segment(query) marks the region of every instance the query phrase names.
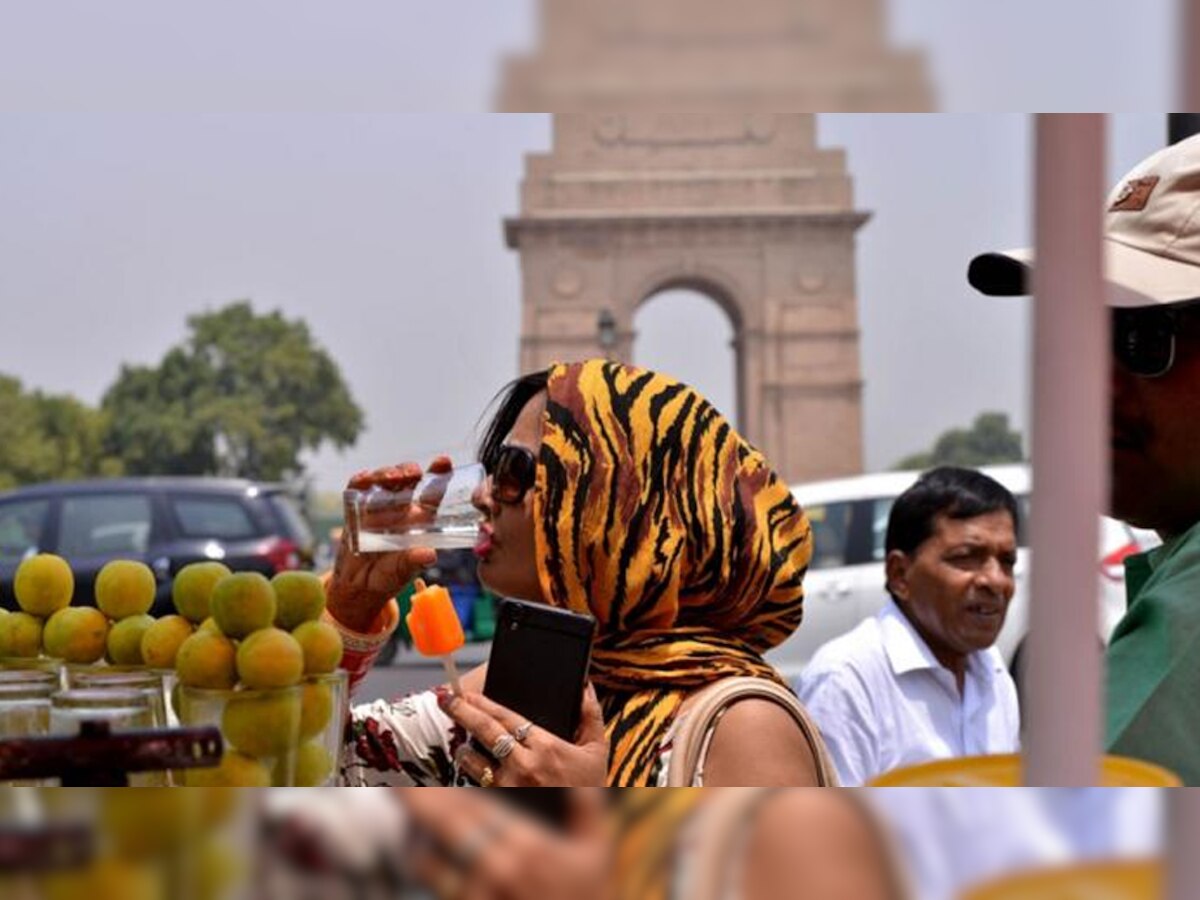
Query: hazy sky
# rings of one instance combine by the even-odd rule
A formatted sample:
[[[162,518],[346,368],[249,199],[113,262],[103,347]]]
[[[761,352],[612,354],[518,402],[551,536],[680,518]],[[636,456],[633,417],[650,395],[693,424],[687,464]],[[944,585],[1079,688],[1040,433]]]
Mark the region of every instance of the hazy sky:
[[[341,456],[325,451],[312,461],[321,488],[335,488],[356,468],[465,444],[486,401],[516,371],[520,289],[516,258],[502,243],[501,218],[516,213],[524,153],[549,148],[549,117],[471,114],[486,107],[497,52],[529,38],[528,4],[359,2],[331,16],[328,3],[209,3],[203,13],[168,12],[157,3],[52,2],[0,4],[0,369],[35,387],[97,401],[124,361],[150,364],[184,336],[186,315],[242,298],[304,318],[341,366],[369,422],[357,448]],[[868,465],[882,468],[984,409],[1001,409],[1026,422],[1027,304],[977,298],[962,280],[971,253],[1028,242],[1029,121],[1025,115],[820,116],[819,141],[846,148],[858,206],[874,216],[860,233],[858,267],[863,333]],[[947,108],[1042,108],[1167,106],[1170,64],[1168,3],[1141,3],[1134,29],[1119,4],[1093,1],[1073,57],[1054,53],[1049,35],[1065,14],[1052,4],[1011,1],[1000,15],[990,4],[898,1],[893,30],[905,43],[927,43]],[[639,316],[638,358],[695,380],[726,408],[731,391],[728,325],[710,302],[672,296],[654,300]],[[1161,114],[1114,118],[1112,178],[1163,141]],[[956,11],[976,6],[983,20]]]
[[[0,0],[0,109],[41,112],[82,110],[272,112],[489,111],[499,53],[528,46],[533,41],[535,0],[357,0],[209,0],[202,4],[164,3],[160,0]],[[1176,0],[881,0],[897,44],[927,48],[932,71],[940,85],[941,108],[948,111],[1133,111],[1168,108],[1175,50],[1171,33]]]

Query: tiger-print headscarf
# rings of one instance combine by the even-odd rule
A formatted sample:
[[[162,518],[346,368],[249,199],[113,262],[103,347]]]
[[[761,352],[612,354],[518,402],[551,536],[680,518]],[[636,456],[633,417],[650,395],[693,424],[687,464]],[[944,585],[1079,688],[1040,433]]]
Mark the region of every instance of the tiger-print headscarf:
[[[534,503],[537,566],[544,596],[554,606],[592,614],[599,621],[590,674],[603,706],[610,745],[609,786],[653,785],[657,774],[659,746],[683,699],[690,691],[724,676],[749,675],[779,679],[761,654],[785,640],[801,622],[802,582],[811,554],[811,527],[789,490],[762,458],[698,392],[664,375],[597,359],[551,368]]]

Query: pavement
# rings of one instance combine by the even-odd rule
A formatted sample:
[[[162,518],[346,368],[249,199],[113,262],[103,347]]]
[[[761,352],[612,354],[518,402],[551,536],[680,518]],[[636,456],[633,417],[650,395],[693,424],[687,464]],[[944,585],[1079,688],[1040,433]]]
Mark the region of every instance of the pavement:
[[[386,666],[377,666],[368,674],[353,697],[354,704],[370,702],[379,699],[395,699],[430,688],[447,681],[440,658],[427,658],[401,645],[393,663]],[[490,642],[466,644],[455,656],[460,672],[465,672],[487,661],[491,646]]]
[[[440,657],[426,657],[417,652],[414,648],[406,648],[402,642],[398,648],[396,656],[389,667],[409,667],[442,669],[442,662]],[[454,656],[461,668],[469,668],[486,662],[489,657],[491,649],[491,642],[466,643]]]

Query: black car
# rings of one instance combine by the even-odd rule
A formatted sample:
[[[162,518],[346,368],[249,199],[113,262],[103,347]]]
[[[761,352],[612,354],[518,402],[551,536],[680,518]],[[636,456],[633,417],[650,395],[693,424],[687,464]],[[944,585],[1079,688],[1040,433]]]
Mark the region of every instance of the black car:
[[[158,616],[173,611],[169,593],[174,574],[190,562],[217,559],[236,571],[257,570],[268,577],[286,569],[311,568],[314,548],[313,533],[284,486],[245,480],[196,477],[150,477],[40,484],[0,493],[0,606],[17,608],[12,587],[15,570],[25,557],[40,552],[54,553],[66,559],[75,574],[74,604],[94,605],[93,584],[100,567],[114,559],[141,559],[154,571],[159,587],[153,612]]]

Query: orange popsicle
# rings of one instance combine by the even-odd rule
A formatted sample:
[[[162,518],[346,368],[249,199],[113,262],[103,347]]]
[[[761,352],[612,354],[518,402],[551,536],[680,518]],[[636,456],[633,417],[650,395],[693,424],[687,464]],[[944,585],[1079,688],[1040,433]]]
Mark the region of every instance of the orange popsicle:
[[[421,578],[413,582],[416,590],[412,598],[412,607],[406,618],[408,628],[417,649],[422,655],[442,657],[455,692],[461,694],[457,669],[451,655],[465,644],[465,636],[447,588],[437,585],[427,586]]]

